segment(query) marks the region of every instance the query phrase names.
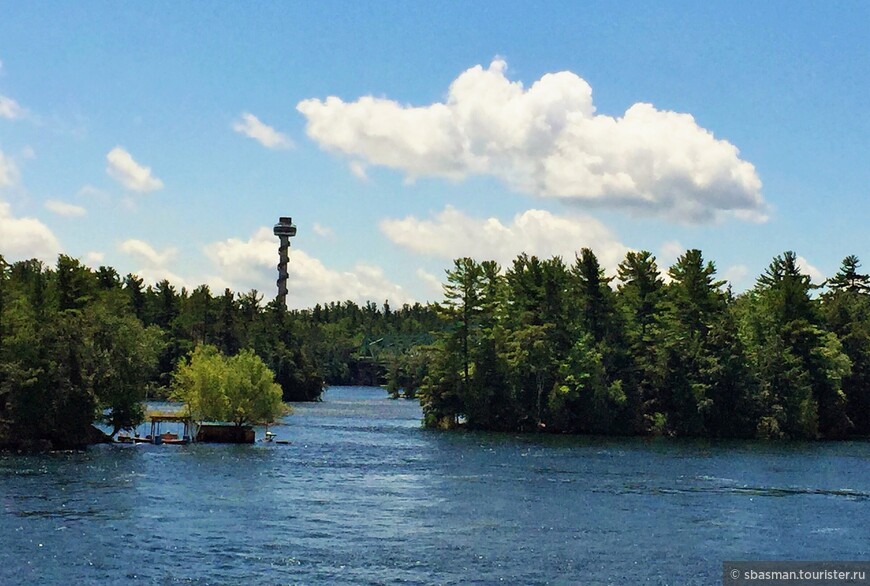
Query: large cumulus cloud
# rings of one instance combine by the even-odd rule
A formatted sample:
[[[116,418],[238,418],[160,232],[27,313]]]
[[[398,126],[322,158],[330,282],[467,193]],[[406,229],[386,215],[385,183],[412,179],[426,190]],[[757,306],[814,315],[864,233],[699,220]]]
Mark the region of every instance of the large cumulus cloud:
[[[635,103],[620,117],[597,114],[588,82],[568,71],[545,75],[528,89],[505,76],[506,62],[496,59],[487,69],[477,65],[461,74],[450,86],[445,102],[419,107],[407,106],[392,100],[366,96],[350,103],[335,97],[302,100],[296,107],[307,119],[307,135],[324,148],[349,156],[352,165],[378,165],[400,170],[409,177],[436,176],[458,179],[474,174],[493,175],[515,190],[543,197],[552,197],[592,205],[625,207],[686,222],[705,222],[725,213],[757,221],[765,220],[766,205],[761,194],[761,182],[753,165],[741,159],[738,148],[699,126],[690,114],[658,110],[649,103]]]

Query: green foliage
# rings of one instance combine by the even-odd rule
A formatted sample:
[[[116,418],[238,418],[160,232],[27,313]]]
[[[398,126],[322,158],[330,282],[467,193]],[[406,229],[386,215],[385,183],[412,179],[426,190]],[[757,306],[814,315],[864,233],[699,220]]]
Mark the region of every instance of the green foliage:
[[[843,374],[841,382],[842,391],[845,396],[845,409],[847,418],[854,426],[853,433],[862,436],[870,436],[870,293],[864,285],[867,279],[866,275],[857,274],[858,261],[856,257],[847,257],[844,261],[839,273],[830,281],[831,290],[822,296],[822,310],[825,325],[831,333],[835,334],[841,345],[842,352],[848,357],[852,365],[851,371]]]
[[[196,347],[188,360],[181,363],[174,375],[172,398],[185,403],[191,416],[198,421],[231,421],[240,426],[249,423],[272,423],[283,413],[280,388],[274,381],[274,375],[260,358],[249,349],[231,357],[224,356],[215,346],[201,345]]]
[[[290,335],[295,317],[284,310],[264,308],[256,291],[238,297],[228,290],[216,299],[205,285],[189,293],[163,281],[147,288],[141,279],[132,274],[122,279],[111,266],[92,271],[73,258],[61,255],[52,269],[33,259],[9,264],[0,256],[0,447],[32,444],[59,447],[78,447],[90,442],[90,425],[98,420],[107,424],[113,433],[136,425],[143,417],[142,403],[148,391],[166,397],[174,370],[200,344],[215,344],[228,355],[237,355],[243,347],[250,348],[279,368],[284,397],[305,400],[318,399],[324,382],[299,338]],[[235,401],[232,419],[238,421],[261,416],[265,408],[261,402],[248,403]],[[254,368],[243,387],[263,388],[261,372]],[[246,356],[238,365],[250,367],[251,356]],[[274,398],[274,386],[267,395]]]
[[[390,353],[386,360],[386,376],[387,382],[386,387],[392,399],[402,397],[411,399],[416,397],[419,388],[424,384],[428,371],[426,347],[416,347],[406,352],[396,353]]]
[[[35,261],[20,262],[4,269],[0,275],[0,428],[0,444],[25,445],[29,442],[42,441],[56,447],[79,447],[89,443],[89,427],[96,419],[104,419],[115,431],[138,424],[142,416],[141,404],[148,379],[152,377],[161,345],[161,333],[155,328],[147,328],[129,312],[127,300],[120,290],[116,273],[104,268],[96,274],[72,258],[61,256],[54,272]]]
[[[273,422],[283,413],[282,394],[281,387],[274,382],[274,375],[260,358],[250,350],[245,350],[227,360],[227,367],[225,387],[228,407],[228,418],[240,426],[250,422]]]
[[[762,412],[759,434],[801,438],[842,437],[852,432],[853,424],[847,413],[848,398],[843,392],[842,382],[851,372],[851,361],[834,333],[824,331],[820,317],[819,304],[810,297],[812,287],[809,277],[801,273],[794,253],[789,251],[775,258],[744,301],[745,309],[742,314],[743,337],[759,381],[759,401]]]
[[[843,260],[840,268],[837,274],[827,282],[834,292],[845,292],[858,294],[870,292],[870,275],[865,274],[858,272],[861,264],[857,256],[853,255],[849,255]]]
[[[105,412],[104,420],[112,429],[113,437],[119,430],[133,428],[141,422],[144,415],[142,403],[145,398],[146,383],[156,372],[157,360],[164,345],[163,332],[154,326],[145,327],[138,319],[120,310],[125,306],[117,302],[93,304],[85,310],[85,319],[90,325],[85,353],[92,375],[93,387],[101,413]]]
[[[229,401],[226,390],[227,372],[227,360],[214,346],[202,345],[196,347],[187,360],[180,363],[173,377],[171,399],[185,403],[191,416],[198,421],[228,421]]]
[[[427,350],[428,374],[420,394],[426,426],[583,433],[734,437],[807,438],[867,435],[870,418],[870,298],[856,258],[848,257],[827,294],[813,298],[814,285],[800,270],[794,252],[775,257],[754,288],[735,299],[716,276],[714,263],[705,261],[700,250],[687,250],[668,271],[669,283],[664,282],[650,252],[629,252],[618,268],[618,284],[615,291],[591,250],[583,249],[569,270],[558,258],[544,260],[521,254],[506,272],[485,280],[485,263],[460,258],[448,273],[447,298],[440,311],[444,324],[435,344]]]
[[[140,422],[145,391],[184,396],[199,416],[243,423],[271,417],[277,401],[318,400],[325,384],[384,384],[392,395],[418,396],[426,427],[587,433],[732,437],[835,438],[870,435],[870,281],[856,256],[847,257],[823,294],[800,269],[793,251],[775,257],[750,291],[734,297],[715,276],[715,266],[697,250],[687,250],[669,269],[666,285],[650,252],[629,252],[618,267],[616,278],[606,276],[592,250],[581,249],[570,268],[560,259],[520,255],[504,272],[496,262],[460,258],[447,273],[444,302],[437,306],[334,302],[292,312],[252,291],[237,295],[228,290],[216,296],[205,286],[179,290],[166,281],[149,286],[133,274],[122,278],[110,266],[91,270],[72,257],[60,256],[54,268],[35,260],[8,263],[0,257],[0,444],[47,440],[56,446],[81,445],[89,424],[102,418],[114,431]]]
[[[662,354],[662,331],[659,323],[664,310],[664,285],[654,256],[647,251],[635,252],[630,251],[616,269],[619,281],[617,289],[617,299],[625,326],[625,338],[624,345],[628,358],[623,366],[621,376],[632,405],[633,414],[631,422],[636,432],[651,431],[650,425],[655,413],[665,408],[664,404],[668,403],[666,380],[667,357]]]
[[[596,349],[591,334],[586,334],[577,341],[569,352],[560,369],[560,381],[549,398],[551,423],[555,430],[576,433],[607,433],[612,430],[626,404],[626,399],[620,380],[608,384],[606,377],[601,355]]]

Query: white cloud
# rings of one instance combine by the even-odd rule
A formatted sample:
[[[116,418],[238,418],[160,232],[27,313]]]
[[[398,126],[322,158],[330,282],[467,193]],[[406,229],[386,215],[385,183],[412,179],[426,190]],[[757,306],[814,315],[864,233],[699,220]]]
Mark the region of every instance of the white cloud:
[[[16,166],[13,161],[9,158],[0,150],[0,189],[13,186],[17,183],[19,174]]]
[[[417,269],[416,274],[420,280],[422,280],[426,285],[428,290],[434,295],[438,296],[439,299],[443,294],[443,285],[441,280],[440,280],[434,275],[422,269]]]
[[[91,251],[85,254],[85,259],[86,263],[90,266],[101,264],[105,258],[105,253],[98,251]]]
[[[176,288],[191,288],[191,284],[189,281],[165,267],[144,267],[131,272],[141,278],[146,285],[152,285],[160,282],[166,280]],[[202,283],[198,282],[192,286],[197,286]]]
[[[138,201],[134,198],[130,196],[124,196],[120,201],[121,205],[125,210],[133,212],[139,209]]]
[[[130,190],[145,193],[163,188],[163,182],[152,175],[151,168],[139,165],[128,152],[121,147],[116,147],[107,154],[108,166],[106,170],[109,175],[118,181],[126,188]]]
[[[686,248],[681,245],[678,241],[673,240],[663,243],[660,248],[658,259],[660,265],[665,266],[669,266],[675,262],[680,256],[686,252]]]
[[[233,130],[254,139],[264,146],[271,149],[286,149],[292,147],[292,143],[287,136],[277,131],[273,128],[265,124],[252,114],[246,112],[241,115],[241,119],[233,123]]]
[[[665,283],[670,283],[672,279],[668,271],[669,267],[673,265],[676,261],[686,250],[677,240],[665,241],[661,246],[657,258],[657,264],[661,272],[661,277]]]
[[[358,264],[349,271],[339,271],[327,267],[318,259],[297,248],[291,248],[289,264],[288,305],[295,308],[310,307],[317,303],[350,300],[360,303],[370,300],[379,303],[388,298],[392,304],[400,304],[412,301],[411,296],[401,287],[389,281],[380,267],[368,264]],[[210,277],[208,281],[240,291],[256,289],[264,293],[268,300],[276,290],[275,281],[277,277],[275,266],[278,254],[278,242],[268,227],[258,229],[248,240],[233,238],[212,243],[205,248],[205,253],[212,261],[219,274]]]
[[[102,202],[107,202],[111,199],[108,193],[89,184],[86,184],[77,191],[76,195],[82,197],[91,197]]]
[[[528,89],[505,77],[506,62],[497,59],[486,69],[478,65],[464,72],[450,86],[446,101],[419,108],[368,96],[347,103],[336,97],[302,100],[296,107],[307,119],[307,135],[328,150],[345,154],[354,161],[389,167],[404,172],[410,180],[420,176],[436,176],[459,179],[476,174],[493,175],[517,191],[586,204],[628,208],[646,213],[656,213],[678,221],[707,222],[723,214],[764,222],[767,206],[761,195],[761,182],[752,164],[740,159],[738,148],[699,126],[691,115],[660,110],[647,103],[635,103],[620,118],[596,114],[590,84],[570,71],[545,75]]]
[[[60,243],[50,229],[36,218],[17,218],[12,215],[11,207],[8,203],[0,201],[0,252],[8,261],[35,258],[51,263],[61,251]]]
[[[313,231],[318,235],[322,237],[330,237],[334,234],[334,230],[327,226],[322,225],[316,221],[313,225]]]
[[[811,264],[802,256],[797,256],[796,260],[798,266],[803,273],[810,276],[811,280],[815,283],[819,284],[826,280],[826,277],[823,272]]]
[[[177,255],[177,249],[173,247],[167,247],[161,252],[145,241],[134,239],[128,239],[120,244],[119,249],[135,259],[144,266],[132,272],[142,278],[146,284],[153,284],[163,280],[167,280],[176,287],[185,287],[189,285],[188,281],[171,270],[169,266]]]
[[[173,260],[177,254],[177,250],[171,247],[167,248],[162,252],[159,252],[146,242],[136,239],[129,239],[121,243],[120,248],[121,251],[145,263],[152,268],[163,268]]]
[[[739,264],[728,267],[722,274],[722,279],[723,279],[731,283],[734,288],[742,288],[747,284],[746,279],[749,274],[749,268],[743,264]]]
[[[506,266],[519,254],[525,252],[545,258],[556,255],[562,256],[566,263],[573,263],[575,254],[583,247],[591,247],[603,266],[612,269],[620,262],[629,248],[619,242],[607,227],[593,218],[586,216],[559,216],[543,210],[532,209],[516,215],[508,225],[496,218],[472,218],[449,205],[433,219],[421,220],[411,216],[401,219],[385,219],[380,224],[380,229],[394,243],[419,253],[450,259],[469,256],[482,260],[493,259]]]
[[[10,119],[11,120],[24,118],[28,112],[22,107],[14,100],[4,95],[0,95],[0,118]]]
[[[85,216],[87,212],[85,208],[77,205],[71,204],[61,201],[52,199],[45,202],[45,208],[54,213],[66,217],[80,217]]]
[[[350,162],[349,167],[350,170],[353,175],[362,181],[367,181],[368,179],[365,165],[359,161],[354,160]]]

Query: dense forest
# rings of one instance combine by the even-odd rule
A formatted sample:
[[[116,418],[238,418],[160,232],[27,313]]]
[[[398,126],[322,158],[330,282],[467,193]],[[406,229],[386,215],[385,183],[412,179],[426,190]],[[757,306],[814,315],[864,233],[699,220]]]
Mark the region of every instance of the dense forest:
[[[459,258],[447,273],[444,302],[434,305],[332,303],[290,312],[256,292],[212,294],[207,286],[178,290],[166,280],[149,286],[135,275],[120,276],[112,267],[89,268],[62,254],[53,268],[35,260],[6,263],[0,255],[0,447],[39,441],[58,447],[86,445],[91,422],[101,420],[116,432],[142,420],[142,399],[167,397],[176,377],[197,348],[207,346],[226,356],[255,355],[273,372],[284,401],[318,400],[326,384],[384,384],[392,396],[419,397],[427,427],[600,434],[788,438],[840,438],[870,435],[870,281],[856,257],[847,257],[836,275],[821,288],[800,271],[792,251],[775,258],[751,290],[736,296],[715,275],[715,267],[697,250],[688,250],[663,276],[649,252],[628,252],[614,279],[606,276],[592,250],[583,249],[569,266],[561,259],[520,255],[505,271],[496,262]]]
[[[429,340],[427,333],[438,324],[434,309],[417,304],[392,311],[388,305],[336,303],[303,311],[287,311],[275,302],[265,303],[259,292],[213,294],[207,286],[178,290],[166,280],[149,286],[133,274],[122,278],[112,267],[88,268],[73,258],[61,254],[54,268],[35,260],[7,263],[0,255],[0,447],[50,442],[55,447],[81,446],[90,442],[91,423],[100,419],[116,432],[140,422],[143,398],[168,398],[177,370],[198,346],[211,346],[228,357],[249,349],[271,369],[286,401],[318,401],[325,384],[378,384],[384,377],[383,363],[410,344]]]
[[[700,250],[687,250],[663,276],[650,252],[629,252],[619,266],[615,281],[605,276],[593,251],[584,248],[569,267],[559,258],[544,260],[521,254],[505,272],[496,263],[459,259],[448,273],[442,315],[448,325],[428,352],[427,373],[419,383],[426,426],[603,434],[786,438],[839,438],[870,435],[870,280],[855,256],[848,256],[822,292],[801,271],[793,251],[776,257],[750,290],[736,297],[716,278],[714,264],[704,260]]]

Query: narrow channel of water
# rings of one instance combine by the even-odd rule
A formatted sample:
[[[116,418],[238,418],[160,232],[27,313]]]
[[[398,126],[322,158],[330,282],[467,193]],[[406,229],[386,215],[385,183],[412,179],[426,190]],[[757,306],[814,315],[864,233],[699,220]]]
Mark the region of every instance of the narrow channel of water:
[[[24,456],[0,455],[0,584],[715,584],[721,581],[721,561],[728,559],[870,559],[870,444],[863,442],[790,444],[563,437],[422,431],[419,406],[410,401],[390,401],[382,389],[361,387],[330,388],[323,403],[296,405],[296,413],[272,430],[291,445],[100,446],[83,453]]]

